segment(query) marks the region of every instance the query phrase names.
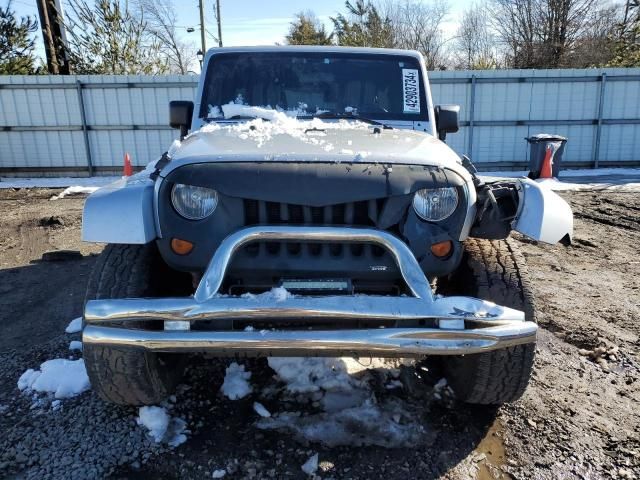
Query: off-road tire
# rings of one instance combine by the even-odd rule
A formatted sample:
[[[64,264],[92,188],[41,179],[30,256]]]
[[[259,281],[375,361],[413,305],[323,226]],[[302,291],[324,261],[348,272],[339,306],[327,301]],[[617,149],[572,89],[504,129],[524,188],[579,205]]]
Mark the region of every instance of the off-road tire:
[[[172,356],[146,352],[140,349],[121,347],[106,347],[87,344],[83,344],[83,355],[88,375],[93,389],[103,400],[122,405],[148,405],[160,403],[170,395],[180,379],[183,371],[181,359]],[[162,295],[168,268],[159,255],[156,245],[152,243],[144,245],[107,245],[99,257],[91,275],[87,289],[86,300],[144,297],[152,297]]]
[[[505,306],[524,311],[526,321],[536,322],[534,299],[524,259],[514,240],[510,239],[498,241],[494,240],[470,239],[465,242],[465,252],[461,263],[457,271],[442,283],[440,291],[449,295],[466,295],[490,301]],[[527,387],[533,367],[535,351],[535,343],[530,343],[478,354],[450,357],[443,357],[443,368],[449,384],[459,400],[474,404],[496,405],[515,401],[521,397]]]

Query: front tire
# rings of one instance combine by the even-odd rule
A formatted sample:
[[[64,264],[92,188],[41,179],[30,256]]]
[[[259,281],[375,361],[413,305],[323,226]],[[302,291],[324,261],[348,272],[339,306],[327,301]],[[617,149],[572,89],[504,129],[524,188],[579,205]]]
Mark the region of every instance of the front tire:
[[[183,373],[182,362],[175,356],[152,353],[140,349],[116,347],[108,347],[87,344],[83,346],[83,355],[87,371],[92,387],[103,400],[121,405],[148,405],[160,403],[172,393]],[[155,243],[143,245],[107,245],[99,257],[91,275],[87,289],[86,299],[109,299],[162,296],[165,288],[168,268],[160,256]]]
[[[512,239],[502,241],[475,239],[470,239],[465,242],[465,251],[460,267],[450,277],[439,283],[438,291],[447,295],[467,295],[489,301],[525,312],[525,321],[536,322],[534,298],[530,284],[524,258]],[[535,353],[535,343],[529,343],[478,354],[443,358],[443,366],[447,380],[459,400],[474,404],[497,405],[518,400],[525,391],[531,375]]]

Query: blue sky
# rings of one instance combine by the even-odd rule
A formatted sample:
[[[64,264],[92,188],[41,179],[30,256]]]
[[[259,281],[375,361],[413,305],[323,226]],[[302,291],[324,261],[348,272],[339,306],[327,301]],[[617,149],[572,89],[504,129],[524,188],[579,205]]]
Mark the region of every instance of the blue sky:
[[[291,0],[221,0],[223,27],[222,35],[225,46],[260,45],[282,43],[295,13],[302,11],[311,10],[327,25],[327,30],[331,31],[329,17],[344,11],[344,0],[299,1]],[[177,9],[183,38],[191,41],[198,46],[200,41],[199,32],[198,0],[172,0]],[[445,27],[448,32],[454,32],[457,20],[467,4],[472,3],[468,0],[449,0],[450,10],[449,21]],[[13,0],[13,8],[21,15],[37,16],[36,0]],[[209,31],[215,33],[217,29],[213,12],[214,0],[204,0],[206,24]],[[207,37],[207,48],[214,46],[214,39]],[[192,27],[197,30],[192,33],[186,33],[186,27]],[[39,37],[39,54],[42,50],[42,43]],[[0,0],[3,5],[7,0]],[[68,1],[63,0],[63,7]],[[423,0],[427,4],[431,0]]]

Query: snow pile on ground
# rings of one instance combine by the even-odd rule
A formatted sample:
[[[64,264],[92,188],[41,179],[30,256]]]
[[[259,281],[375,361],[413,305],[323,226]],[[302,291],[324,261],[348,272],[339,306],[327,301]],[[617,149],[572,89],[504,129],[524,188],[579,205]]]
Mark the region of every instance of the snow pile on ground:
[[[262,429],[290,431],[305,441],[319,442],[330,447],[345,445],[374,445],[392,448],[413,445],[418,442],[423,433],[423,427],[397,398],[379,402],[368,384],[372,381],[372,367],[381,367],[374,372],[384,378],[397,376],[400,372],[395,368],[384,368],[385,361],[378,359],[366,366],[351,358],[273,358],[268,359],[270,367],[276,371],[277,378],[284,383],[285,401],[291,400],[315,408],[317,413],[303,413],[299,411],[286,411],[273,414],[269,417],[258,420],[257,427]]]
[[[231,400],[235,400],[243,398],[252,392],[252,388],[248,381],[251,376],[251,372],[246,372],[244,366],[233,362],[227,367],[224,381],[221,387],[221,392]]]
[[[80,341],[71,341],[69,345],[69,350],[74,351],[82,351],[83,347],[82,346],[82,342]]]
[[[121,177],[109,176],[103,177],[53,177],[31,178],[8,178],[6,177],[0,178],[0,189],[9,188],[64,188],[72,186],[93,187],[102,187],[115,181]]]
[[[316,453],[307,460],[301,467],[302,471],[308,475],[314,475],[318,468],[318,465],[319,455]]]
[[[67,196],[82,194],[90,194],[98,190],[101,187],[93,186],[88,186],[77,185],[73,186],[67,187],[64,191],[57,195],[51,196],[51,200],[61,199]]]
[[[165,443],[175,448],[187,440],[185,431],[186,423],[183,419],[170,416],[164,407],[154,406],[145,406],[139,408],[139,415],[136,420],[138,425],[146,427],[149,435],[153,438],[156,443]]]
[[[588,169],[562,170],[559,175],[559,178],[543,179],[536,180],[540,185],[555,191],[600,190],[599,189],[633,191],[640,190],[640,169],[636,168],[599,168],[597,169]],[[529,171],[490,171],[488,172],[479,172],[479,176],[494,178],[519,178],[528,176]]]
[[[554,178],[542,179],[536,180],[539,185],[554,191],[568,191],[591,190],[616,190],[633,191],[640,190],[640,182],[630,182],[619,179],[606,182],[583,183],[567,182]]]
[[[69,334],[80,332],[82,329],[82,317],[77,317],[71,321],[65,329],[65,332]]]
[[[254,402],[253,407],[255,412],[262,417],[265,418],[271,417],[271,413],[260,403],[258,402]]]
[[[215,479],[223,478],[226,474],[227,473],[225,469],[217,469],[213,471],[211,477]]]
[[[56,399],[73,397],[89,389],[90,385],[83,360],[52,359],[42,363],[39,370],[29,369],[21,375],[18,381],[18,388],[23,391],[30,392],[34,391],[39,392],[46,392],[53,393]]]
[[[311,394],[310,399],[318,403],[327,411],[335,411],[361,404],[371,395],[365,380],[358,380],[348,373],[347,365],[343,359],[337,358],[305,358],[269,357],[268,362],[270,367],[276,372],[279,379],[286,384],[285,389],[292,394]],[[298,400],[303,400],[305,396],[298,396]]]

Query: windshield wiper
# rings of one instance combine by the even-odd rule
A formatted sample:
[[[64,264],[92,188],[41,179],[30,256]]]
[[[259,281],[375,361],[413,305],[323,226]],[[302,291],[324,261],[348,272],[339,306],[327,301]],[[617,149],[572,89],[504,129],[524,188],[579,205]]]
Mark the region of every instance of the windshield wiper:
[[[379,121],[364,117],[358,114],[350,113],[323,112],[316,114],[310,116],[314,118],[325,119],[349,119],[361,121],[369,124],[382,126],[385,129],[392,129],[392,127]]]

